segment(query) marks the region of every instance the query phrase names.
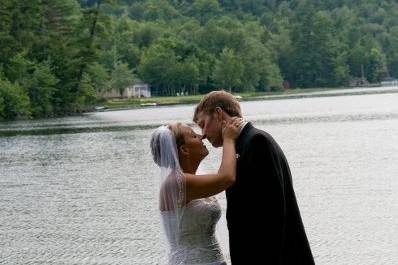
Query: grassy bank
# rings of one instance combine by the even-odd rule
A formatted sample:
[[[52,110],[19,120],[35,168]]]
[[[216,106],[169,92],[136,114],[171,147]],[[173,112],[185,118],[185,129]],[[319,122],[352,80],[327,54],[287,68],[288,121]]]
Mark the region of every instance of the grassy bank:
[[[188,96],[160,97],[141,98],[119,99],[114,99],[108,100],[102,105],[108,109],[118,109],[140,107],[148,105],[155,105],[155,104],[159,106],[164,105],[187,104],[194,104],[199,102],[203,95],[192,95]],[[259,97],[277,95],[291,95],[295,94],[315,92],[332,90],[333,89],[317,88],[311,89],[294,89],[279,91],[272,92],[268,92],[234,93],[235,96],[239,96],[241,101],[253,100]]]

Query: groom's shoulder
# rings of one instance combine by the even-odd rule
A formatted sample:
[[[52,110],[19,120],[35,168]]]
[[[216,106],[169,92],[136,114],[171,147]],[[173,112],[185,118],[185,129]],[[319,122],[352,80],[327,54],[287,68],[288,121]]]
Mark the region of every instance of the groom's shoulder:
[[[271,135],[271,134],[265,131],[252,126],[249,130],[248,132],[247,139],[248,144],[253,147],[257,145],[273,145],[275,142],[274,138]]]
[[[263,130],[256,127],[252,126],[252,130],[250,132],[250,137],[253,138],[263,138],[267,140],[273,140],[273,138],[271,134]]]
[[[250,122],[243,128],[243,129],[238,139],[238,145],[244,147],[251,149],[251,148],[255,148],[256,145],[265,146],[263,145],[271,146],[275,144],[276,143],[274,139],[271,135],[271,134],[263,130],[256,127]]]
[[[250,145],[255,146],[261,146],[266,147],[271,150],[280,150],[277,152],[283,152],[280,146],[273,136],[269,133],[263,130],[253,127],[253,131],[251,133]]]

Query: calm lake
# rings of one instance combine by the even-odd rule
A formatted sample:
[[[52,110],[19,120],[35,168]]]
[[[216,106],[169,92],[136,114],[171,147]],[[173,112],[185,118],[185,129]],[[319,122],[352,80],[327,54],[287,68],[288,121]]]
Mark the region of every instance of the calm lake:
[[[152,160],[148,146],[151,133],[156,126],[174,121],[191,122],[194,105],[182,105],[121,111],[91,113],[78,117],[32,121],[0,123],[0,264],[165,264],[166,246],[159,221],[156,185],[157,169]],[[384,94],[242,102],[244,116],[255,125],[273,135],[284,151],[290,164],[296,193],[303,220],[316,262],[320,265],[343,265],[398,264],[398,93]],[[199,169],[201,173],[216,171],[219,165],[221,150],[212,148],[206,141],[210,153]],[[225,253],[228,257],[226,224],[223,216],[218,225],[217,233]],[[225,212],[225,194],[218,194],[218,198]]]

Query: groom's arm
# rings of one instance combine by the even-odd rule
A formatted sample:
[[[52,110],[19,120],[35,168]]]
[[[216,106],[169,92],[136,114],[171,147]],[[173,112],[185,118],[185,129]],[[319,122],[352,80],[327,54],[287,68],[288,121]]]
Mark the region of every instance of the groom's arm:
[[[255,225],[249,227],[251,236],[259,239],[263,243],[255,244],[254,249],[252,244],[251,255],[257,256],[261,260],[267,261],[271,264],[278,264],[281,260],[281,255],[285,233],[285,215],[286,209],[283,185],[283,175],[279,151],[273,141],[264,135],[259,134],[254,136],[250,142],[249,163],[250,172],[247,180],[253,183],[247,186],[253,188],[253,211],[258,214],[254,218]]]

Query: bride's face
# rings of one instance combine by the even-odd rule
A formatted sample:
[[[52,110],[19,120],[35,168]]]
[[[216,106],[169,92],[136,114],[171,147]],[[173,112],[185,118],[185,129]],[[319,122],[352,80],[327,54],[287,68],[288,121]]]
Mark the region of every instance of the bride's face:
[[[207,148],[204,144],[202,140],[202,135],[195,133],[191,127],[187,126],[183,126],[182,130],[184,137],[185,143],[183,144],[183,148],[185,148],[186,152],[189,156],[189,159],[193,159],[195,161],[200,161],[207,156],[209,152]]]

